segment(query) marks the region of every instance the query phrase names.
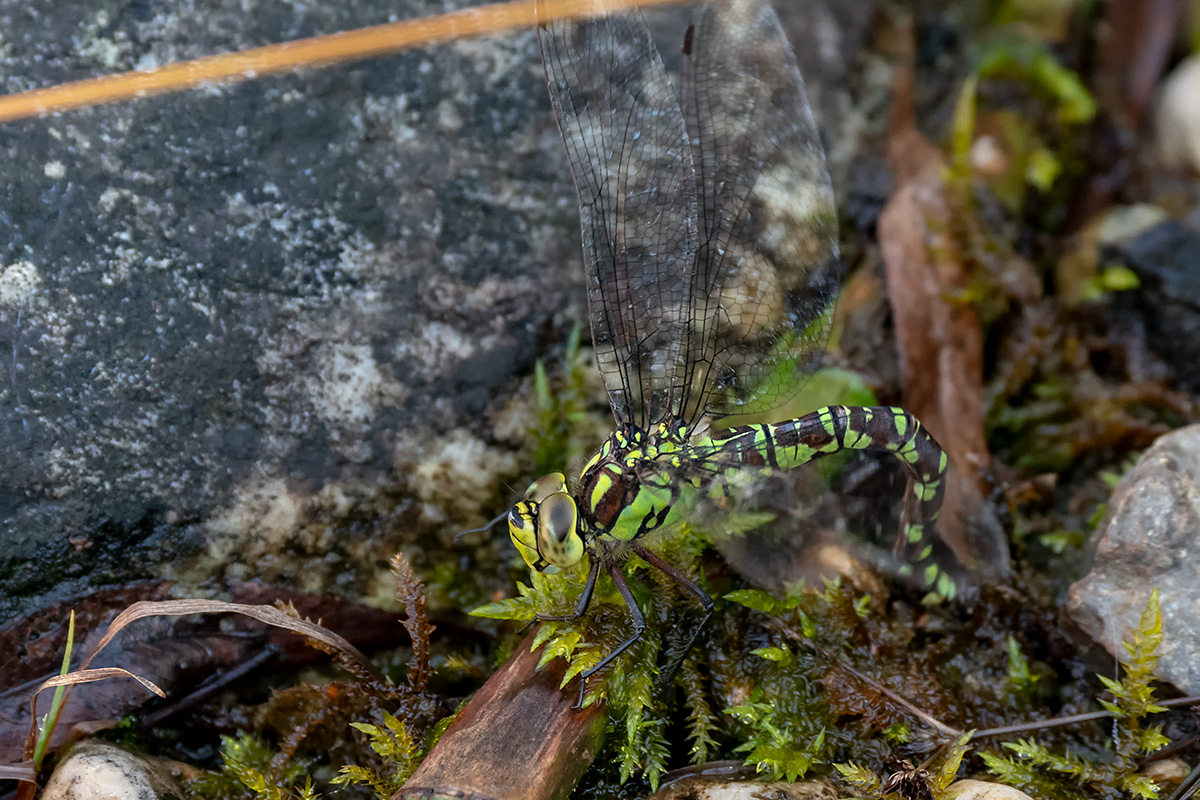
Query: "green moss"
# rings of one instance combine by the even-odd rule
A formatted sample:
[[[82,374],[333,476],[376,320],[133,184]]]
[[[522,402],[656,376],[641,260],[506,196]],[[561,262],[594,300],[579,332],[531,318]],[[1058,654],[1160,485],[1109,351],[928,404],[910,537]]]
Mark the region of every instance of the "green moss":
[[[956,778],[962,760],[969,749],[970,733],[961,736],[927,766],[915,767],[910,763],[904,762],[903,768],[884,779],[867,767],[854,763],[836,764],[836,769],[847,784],[870,800],[906,800],[911,797],[927,796],[939,800]]]
[[[221,736],[222,767],[218,770],[208,772],[188,787],[197,795],[212,800],[243,800],[248,797],[257,800],[314,800],[317,796],[308,773],[312,764],[304,759],[290,759],[278,774],[273,774],[272,761],[276,753],[262,738],[250,733],[241,732],[235,737]]]
[[[543,362],[539,360],[535,366],[535,395],[537,423],[531,430],[536,476],[563,470],[581,458],[587,444],[574,434],[586,412],[587,400],[586,378],[588,371],[593,368],[581,354],[582,327],[577,322],[568,338],[555,378],[551,379]]]
[[[1158,787],[1152,780],[1139,773],[1140,759],[1160,749],[1168,743],[1159,725],[1147,725],[1146,716],[1166,710],[1155,703],[1151,683],[1159,657],[1158,650],[1163,638],[1157,590],[1154,590],[1137,627],[1124,645],[1128,657],[1121,660],[1123,678],[1116,680],[1098,676],[1112,699],[1102,698],[1098,701],[1114,718],[1111,757],[1105,760],[1089,759],[1075,752],[1058,753],[1036,740],[1024,739],[1002,745],[1012,755],[1004,755],[996,751],[980,753],[989,770],[1002,781],[1036,795],[1066,798],[1087,796],[1086,790],[1117,793],[1140,798],[1158,798]]]
[[[1013,636],[1009,635],[1007,639],[1008,645],[1008,691],[1014,702],[1026,707],[1036,694],[1039,676],[1030,672],[1029,661],[1022,652],[1019,644]]]
[[[672,711],[662,678],[674,671],[663,632],[677,626],[676,611],[688,613],[675,580],[632,556],[623,567],[648,624],[645,634],[606,670],[590,679],[583,704],[589,705],[604,697],[616,736],[610,739],[622,782],[639,773],[654,787],[667,766],[669,752],[667,730]],[[542,648],[539,667],[559,657],[569,662],[561,687],[594,666],[629,634],[629,612],[610,580],[601,579],[585,617],[574,620],[542,622],[533,642],[533,649]],[[517,621],[531,620],[538,614],[570,614],[581,595],[589,564],[586,560],[558,574],[531,573],[530,584],[517,584],[517,596],[472,610],[474,616]],[[694,703],[689,730],[693,760],[698,763],[709,758],[715,744],[716,718],[703,695],[703,677],[694,657],[679,665],[678,680]],[[693,576],[704,541],[686,527],[658,548],[661,556]]]
[[[981,78],[1003,77],[1022,81],[1051,99],[1056,107],[1059,121],[1065,125],[1080,125],[1090,122],[1095,116],[1097,108],[1095,100],[1078,74],[1059,62],[1044,43],[1006,31],[999,31],[982,51],[977,61],[976,72]]]
[[[403,721],[386,712],[382,713],[384,725],[380,726],[364,723],[351,723],[352,727],[367,735],[371,749],[383,759],[385,766],[383,771],[356,765],[341,766],[338,776],[333,779],[333,784],[360,785],[370,787],[378,800],[387,800],[400,789],[408,778],[416,769],[424,755],[423,749],[415,744]]]

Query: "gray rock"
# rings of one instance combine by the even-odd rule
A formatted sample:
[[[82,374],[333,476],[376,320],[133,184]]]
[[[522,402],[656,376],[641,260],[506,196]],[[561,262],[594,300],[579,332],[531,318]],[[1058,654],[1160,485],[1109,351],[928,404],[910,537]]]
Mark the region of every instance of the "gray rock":
[[[135,755],[115,746],[96,741],[86,741],[76,746],[55,769],[41,795],[46,800],[174,800],[185,796],[179,781],[161,760]]]
[[[1012,787],[997,783],[974,780],[961,780],[947,787],[944,797],[948,800],[1033,800],[1028,794]]]
[[[1158,588],[1164,636],[1157,673],[1187,694],[1200,691],[1200,558],[1197,534],[1200,529],[1200,425],[1193,425],[1160,437],[1121,481],[1110,499],[1108,511],[1094,539],[1094,554],[1088,575],[1071,587],[1066,612],[1087,634],[1117,656],[1128,656],[1120,644],[1137,624],[1153,589]]]
[[[400,545],[447,546],[450,532],[477,524],[530,478],[520,457],[532,413],[521,392],[533,367],[584,313],[575,197],[548,102],[535,38],[525,33],[462,41],[356,64],[158,97],[0,126],[0,440],[0,614],[11,615],[101,584],[141,578],[263,578],[306,590],[389,596],[386,557]],[[452,9],[466,1],[374,0],[330,4],[221,0],[197,8],[184,0],[115,4],[98,0],[65,4],[0,0],[0,43],[0,90],[7,92]],[[784,16],[809,36],[840,32],[838,47],[796,45],[818,85],[839,86],[867,14],[848,15],[854,3],[826,3],[837,12]],[[845,96],[818,88],[819,113],[827,124]]]
[[[1200,95],[1200,56],[1194,55],[1181,62],[1164,80],[1155,109],[1155,144],[1164,166],[1173,169],[1187,169],[1200,174],[1200,109],[1195,102],[1195,97]]]
[[[1126,265],[1136,273],[1141,283],[1139,290],[1121,301],[1134,305],[1144,323],[1149,344],[1170,366],[1175,379],[1186,391],[1200,391],[1200,361],[1196,357],[1195,343],[1200,340],[1200,274],[1195,267],[1200,261],[1200,233],[1169,217],[1159,208],[1143,204],[1112,211],[1105,220],[1100,233],[1103,257],[1107,262]]]
[[[652,795],[648,800],[836,800],[839,796],[837,789],[831,782],[823,780],[809,780],[790,783],[780,781],[770,782],[751,780],[723,780],[699,777],[688,777],[671,783]]]
[[[130,577],[252,575],[316,589],[371,590],[344,577],[374,575],[395,547],[450,519],[464,527],[499,500],[505,479],[517,479],[521,427],[505,441],[488,417],[531,369],[542,341],[559,341],[582,311],[572,190],[547,104],[534,38],[523,34],[483,41],[466,41],[359,64],[87,110],[0,127],[5,193],[0,220],[0,449],[6,454],[0,478],[0,591],[8,614],[50,590],[61,593]],[[198,18],[191,3],[61,5],[0,1],[0,30],[25,32],[3,44],[3,82],[6,92],[75,78],[444,10],[442,4],[376,2],[292,6],[270,3],[210,3]]]

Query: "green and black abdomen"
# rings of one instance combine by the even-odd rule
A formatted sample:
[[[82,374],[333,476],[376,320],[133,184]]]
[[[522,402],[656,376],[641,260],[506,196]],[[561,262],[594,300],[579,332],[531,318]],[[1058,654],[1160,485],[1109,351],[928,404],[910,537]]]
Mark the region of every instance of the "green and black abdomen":
[[[866,450],[892,454],[901,462],[909,476],[902,514],[902,528],[894,550],[902,558],[901,575],[939,599],[951,598],[956,592],[952,580],[931,561],[933,528],[940,511],[944,493],[947,458],[939,445],[912,415],[900,408],[830,406],[799,418],[776,424],[756,424],[733,427],[711,437],[707,444],[715,458],[723,463],[787,470],[821,457],[849,449]]]

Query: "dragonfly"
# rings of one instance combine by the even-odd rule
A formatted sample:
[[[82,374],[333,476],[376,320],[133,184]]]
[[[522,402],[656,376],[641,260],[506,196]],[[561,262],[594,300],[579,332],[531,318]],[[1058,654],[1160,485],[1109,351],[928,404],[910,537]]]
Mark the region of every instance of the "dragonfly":
[[[677,91],[639,11],[605,13],[604,0],[594,0],[589,19],[549,19],[542,2],[538,32],[551,100],[578,193],[592,341],[617,426],[571,484],[561,472],[536,479],[507,515],[510,539],[531,569],[553,573],[589,560],[586,583],[571,614],[538,616],[538,620],[565,621],[585,616],[601,574],[607,574],[630,611],[630,635],[581,675],[578,707],[583,705],[587,681],[638,641],[647,625],[622,571],[634,554],[678,583],[705,610],[697,632],[711,614],[714,602],[692,578],[654,552],[655,543],[681,526],[695,510],[731,508],[745,485],[843,450],[878,451],[896,457],[909,475],[897,544],[902,577],[936,598],[954,595],[954,580],[931,560],[931,537],[944,494],[947,457],[927,430],[901,408],[832,406],[775,424],[720,425],[722,420],[776,409],[796,392],[824,352],[843,271],[838,254],[835,201],[825,156],[794,53],[771,6],[762,0],[730,0],[705,6],[684,36]]]

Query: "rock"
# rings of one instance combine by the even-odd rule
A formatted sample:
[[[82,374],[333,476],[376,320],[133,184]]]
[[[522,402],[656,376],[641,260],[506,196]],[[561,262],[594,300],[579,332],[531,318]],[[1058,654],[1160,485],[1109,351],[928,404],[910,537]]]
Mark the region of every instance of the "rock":
[[[0,126],[0,444],[0,614],[7,618],[64,597],[140,578],[180,580],[181,591],[209,580],[253,577],[307,591],[390,598],[387,555],[402,545],[450,548],[451,533],[481,524],[532,478],[521,459],[532,414],[527,388],[534,363],[586,316],[575,198],[532,30],[420,49],[386,58],[83,110]],[[63,4],[0,0],[0,31],[22,31],[0,47],[0,91],[8,92],[465,7],[468,0],[364,0],[349,5],[216,0],[198,14],[188,0],[115,4],[100,0]],[[819,116],[827,125],[846,101],[842,78],[869,16],[856,2],[815,0],[823,14],[792,7],[786,15],[813,81]],[[684,28],[669,25],[675,52]]]
[[[947,788],[942,796],[947,800],[1033,800],[1029,795],[1015,788],[1001,784],[974,780],[963,780],[956,782]]]
[[[1171,367],[1177,380],[1184,388],[1194,391],[1200,390],[1200,361],[1196,358],[1194,342],[1200,341],[1200,276],[1195,267],[1200,261],[1200,234],[1167,216],[1155,206],[1137,205],[1109,214],[1101,228],[1099,236],[1104,262],[1128,266],[1139,278],[1140,288],[1119,299],[1124,304],[1136,306],[1137,316],[1144,321],[1148,343]]]
[[[162,760],[135,755],[112,745],[96,741],[86,741],[76,746],[54,770],[41,796],[45,800],[174,800],[185,796],[179,781]]]
[[[1156,147],[1164,165],[1173,169],[1188,169],[1200,173],[1200,104],[1195,103],[1200,94],[1200,55],[1192,55],[1179,64],[1163,82],[1155,113]]]
[[[560,342],[582,310],[579,250],[570,179],[547,103],[533,35],[520,33],[503,38],[460,42],[354,65],[158,97],[5,125],[0,134],[6,200],[0,201],[0,480],[0,613],[9,616],[47,599],[133,578],[257,577],[313,590],[373,594],[374,578],[385,588],[387,554],[447,522],[467,528],[501,500],[504,480],[518,479],[517,440],[495,433],[491,419],[533,367],[541,339]],[[2,29],[25,31],[3,49],[3,91],[23,88],[445,10],[441,3],[381,0],[338,6],[213,2],[199,16],[188,2],[73,7],[0,0]]]
[[[1075,623],[1110,652],[1123,658],[1128,655],[1120,643],[1137,624],[1153,589],[1158,588],[1164,637],[1157,674],[1188,695],[1200,691],[1200,557],[1195,533],[1200,527],[1200,425],[1193,425],[1161,436],[1114,489],[1105,518],[1093,538],[1093,554],[1088,574],[1070,588],[1066,612]]]
[[[686,777],[664,786],[647,800],[836,800],[839,796],[837,789],[831,782],[822,780],[802,781],[794,783],[745,780],[724,780],[701,777]]]
[[[1176,757],[1169,757],[1160,759],[1148,761],[1140,771],[1142,775],[1155,781],[1161,788],[1178,786],[1189,774],[1192,770],[1192,766],[1182,758]]]
[[[1122,248],[1126,243],[1135,242],[1148,231],[1169,219],[1169,215],[1160,207],[1145,202],[1123,206],[1114,207],[1104,216],[1097,233],[1097,243],[1105,247]]]

